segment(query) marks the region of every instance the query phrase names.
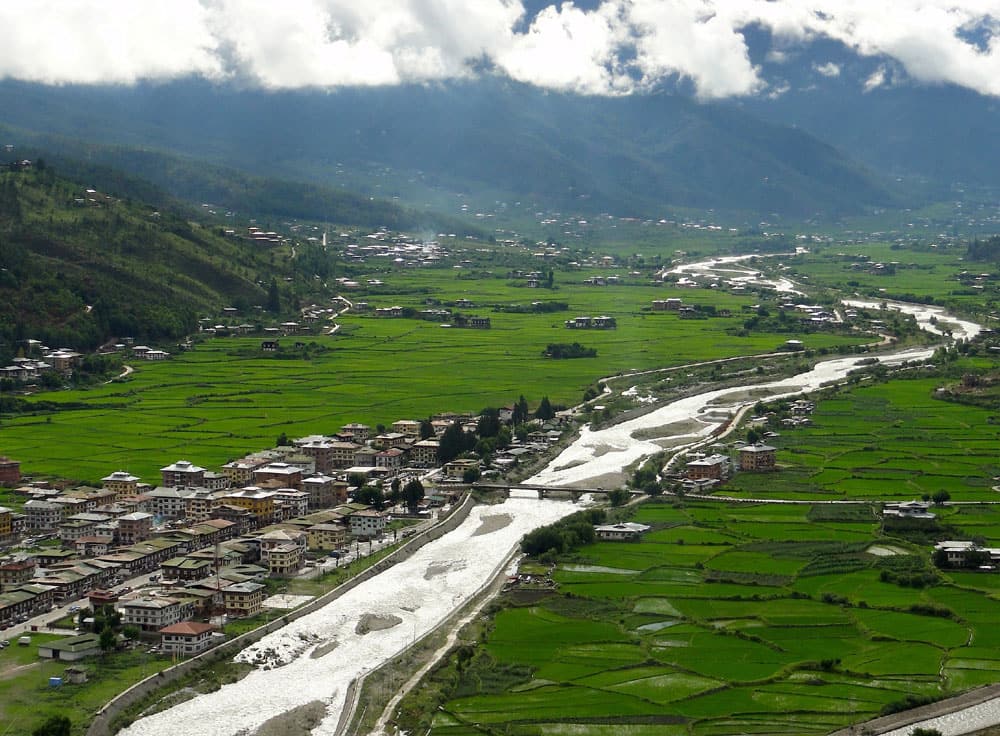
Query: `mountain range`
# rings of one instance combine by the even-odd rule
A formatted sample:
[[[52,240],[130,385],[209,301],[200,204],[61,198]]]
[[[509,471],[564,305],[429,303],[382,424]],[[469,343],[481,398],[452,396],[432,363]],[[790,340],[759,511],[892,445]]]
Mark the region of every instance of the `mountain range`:
[[[955,187],[991,190],[1000,186],[1000,150],[992,144],[1000,119],[995,100],[958,87],[916,85],[890,59],[862,56],[832,40],[821,40],[778,59],[767,51],[776,45],[762,30],[747,30],[752,59],[769,85],[760,95],[713,102],[695,100],[680,78],[652,93],[615,97],[573,95],[518,84],[485,71],[474,79],[423,85],[275,92],[191,79],[126,86],[47,86],[7,80],[0,83],[0,133],[6,139],[131,172],[186,200],[212,200],[226,207],[292,217],[335,220],[344,207],[360,221],[411,225],[431,209],[457,213],[455,194],[487,206],[499,201],[521,201],[534,208],[648,217],[662,217],[681,207],[726,212],[742,216],[833,217],[887,207],[913,206],[950,197]],[[411,208],[406,214],[369,203],[392,199]],[[288,197],[275,196],[264,182],[281,181]]]

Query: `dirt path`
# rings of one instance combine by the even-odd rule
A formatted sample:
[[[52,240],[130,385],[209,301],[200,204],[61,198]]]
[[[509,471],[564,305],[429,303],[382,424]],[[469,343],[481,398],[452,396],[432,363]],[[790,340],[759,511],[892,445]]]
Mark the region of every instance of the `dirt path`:
[[[4,680],[14,678],[27,671],[38,668],[40,665],[39,661],[27,664],[10,666],[1,670],[0,671],[0,680]]]

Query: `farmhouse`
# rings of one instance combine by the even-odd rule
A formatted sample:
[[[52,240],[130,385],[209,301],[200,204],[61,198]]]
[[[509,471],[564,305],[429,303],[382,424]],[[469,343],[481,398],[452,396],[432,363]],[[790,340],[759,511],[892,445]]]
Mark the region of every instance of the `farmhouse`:
[[[595,525],[594,530],[598,539],[612,541],[637,539],[641,534],[649,530],[651,527],[644,524],[633,522],[622,522],[609,525]]]
[[[738,452],[740,469],[744,471],[760,471],[773,470],[775,467],[775,462],[776,448],[762,444],[755,444],[741,447]]]
[[[82,635],[64,638],[54,641],[47,642],[38,647],[38,657],[52,659],[63,661],[77,661],[86,657],[101,654],[100,637],[92,632]]]
[[[931,503],[920,501],[907,501],[909,502],[890,503],[886,503],[883,508],[883,519],[906,519],[932,521],[936,519],[936,515],[929,511]]]
[[[686,464],[687,476],[689,479],[696,480],[706,479],[715,480],[722,480],[728,477],[729,473],[729,459],[723,455],[715,454],[707,457],[691,461]]]

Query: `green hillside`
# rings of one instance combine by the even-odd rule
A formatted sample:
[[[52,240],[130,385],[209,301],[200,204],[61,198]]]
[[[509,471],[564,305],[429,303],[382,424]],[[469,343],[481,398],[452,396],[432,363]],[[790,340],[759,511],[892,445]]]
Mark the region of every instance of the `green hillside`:
[[[241,240],[225,237],[220,229],[190,221],[183,210],[117,198],[62,177],[51,168],[36,167],[33,171],[0,171],[0,352],[9,353],[17,341],[31,336],[53,346],[90,348],[113,336],[133,336],[144,341],[179,337],[195,329],[201,312],[233,303],[247,305],[264,304],[268,294],[257,282],[273,278],[272,254]]]

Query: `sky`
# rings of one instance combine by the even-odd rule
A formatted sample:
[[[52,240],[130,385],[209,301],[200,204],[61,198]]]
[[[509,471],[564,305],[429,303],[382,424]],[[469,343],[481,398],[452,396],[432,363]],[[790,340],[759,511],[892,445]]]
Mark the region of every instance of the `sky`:
[[[632,94],[654,89],[666,80],[684,79],[701,99],[780,93],[752,60],[742,30],[755,25],[772,32],[770,63],[795,58],[790,52],[817,39],[837,40],[863,56],[886,62],[916,83],[959,85],[986,95],[1000,96],[1000,0],[588,0],[584,6],[566,2],[528,11],[520,0],[20,0],[0,3],[0,77],[49,84],[131,84],[192,76],[271,89],[318,88],[415,83],[497,74],[544,88],[588,94]],[[894,76],[881,67],[860,83],[866,90],[893,83]],[[837,78],[842,70],[831,60],[813,65],[818,77]]]

